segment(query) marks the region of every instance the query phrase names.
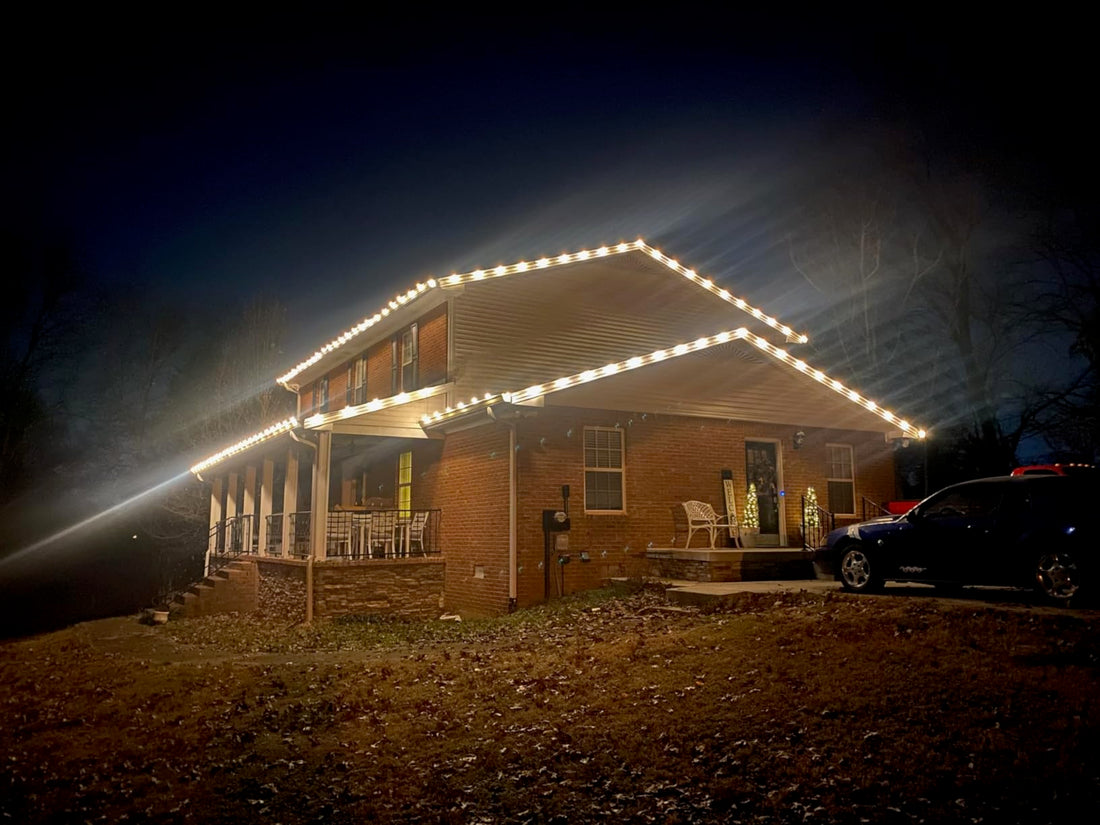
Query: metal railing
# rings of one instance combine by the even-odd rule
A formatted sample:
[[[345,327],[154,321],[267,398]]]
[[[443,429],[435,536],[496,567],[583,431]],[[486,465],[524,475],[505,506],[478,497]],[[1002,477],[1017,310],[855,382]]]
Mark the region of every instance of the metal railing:
[[[861,499],[861,520],[867,520],[871,518],[875,518],[879,516],[890,515],[889,510],[876,502],[864,496]]]
[[[377,509],[373,510],[337,510],[326,513],[325,558],[356,560],[429,556],[441,554],[440,539],[441,509],[416,510]],[[311,553],[311,513],[306,511],[283,514],[272,514],[266,517],[267,531],[263,552],[268,557],[306,559]],[[212,527],[208,540],[210,551],[210,574],[238,557],[259,554],[258,538],[252,515],[242,515],[223,520]],[[284,547],[283,520],[289,521],[289,545]]]
[[[804,550],[814,550],[824,545],[826,536],[835,528],[835,515],[815,504],[809,506],[804,495],[801,499],[801,522]]]
[[[327,513],[325,549],[326,557],[353,560],[414,557],[433,555],[441,553],[439,541],[441,509],[402,510],[392,509],[373,509],[369,510],[340,510]]]

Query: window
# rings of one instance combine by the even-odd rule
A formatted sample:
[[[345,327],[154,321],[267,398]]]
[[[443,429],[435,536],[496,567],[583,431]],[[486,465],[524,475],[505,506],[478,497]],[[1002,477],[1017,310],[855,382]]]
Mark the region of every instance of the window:
[[[397,510],[408,513],[411,509],[412,460],[412,451],[401,453],[398,458],[397,479]]]
[[[836,514],[855,515],[853,452],[851,445],[837,444],[826,444],[827,463],[826,472],[828,491],[828,509]]]
[[[348,382],[346,401],[347,406],[361,405],[366,402],[366,370],[367,362],[365,355],[356,359],[348,366]]]
[[[392,371],[391,388],[392,393],[407,392],[417,389],[418,371],[418,329],[416,324],[412,324],[392,339],[391,346]]]
[[[624,439],[622,429],[592,427],[584,429],[585,501],[585,512],[624,512]]]
[[[319,379],[317,386],[317,391],[316,408],[318,412],[327,412],[329,409],[329,378],[326,376]]]

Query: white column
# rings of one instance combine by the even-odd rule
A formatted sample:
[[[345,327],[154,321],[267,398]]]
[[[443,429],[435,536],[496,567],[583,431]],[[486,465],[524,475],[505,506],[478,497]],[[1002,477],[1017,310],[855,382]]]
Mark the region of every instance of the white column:
[[[245,470],[245,479],[243,495],[242,512],[248,518],[244,521],[245,531],[243,537],[245,553],[251,553],[252,547],[252,540],[256,527],[255,523],[256,503],[255,493],[256,489],[257,473],[255,465],[249,464]]]
[[[326,555],[326,538],[329,495],[331,444],[331,432],[321,431],[318,434],[318,441],[313,469],[312,500],[311,512],[312,544],[311,555],[316,559],[324,559]]]
[[[298,474],[299,470],[297,450],[297,446],[293,445],[287,449],[283,502],[282,537],[283,556],[289,556],[293,549],[293,535],[291,521],[291,514],[298,511]]]
[[[267,556],[268,526],[268,519],[272,512],[272,499],[274,471],[274,461],[270,459],[264,459],[262,465],[259,496],[259,511],[257,528],[258,532],[258,549],[259,555]]]
[[[240,482],[240,478],[238,472],[230,472],[227,477],[226,510],[226,520],[236,519],[241,513],[239,496]],[[226,552],[230,551],[234,532],[227,526],[225,542],[225,548]]]
[[[239,474],[231,471],[228,475],[228,483],[226,513],[226,518],[233,518],[241,514],[239,498]]]

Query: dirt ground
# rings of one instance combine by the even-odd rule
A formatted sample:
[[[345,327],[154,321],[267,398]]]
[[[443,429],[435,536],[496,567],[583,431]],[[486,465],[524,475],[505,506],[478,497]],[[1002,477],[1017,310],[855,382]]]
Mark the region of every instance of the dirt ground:
[[[862,598],[833,592],[743,593],[719,609],[676,608],[651,588],[594,592],[494,620],[412,624],[362,618],[305,628],[274,625],[234,616],[178,621],[154,628],[127,617],[87,623],[56,633],[0,644],[0,817],[9,822],[358,822],[738,822],[750,823],[877,822],[1061,822],[1100,815],[1100,611],[1035,611],[1011,598],[933,599],[918,591]]]

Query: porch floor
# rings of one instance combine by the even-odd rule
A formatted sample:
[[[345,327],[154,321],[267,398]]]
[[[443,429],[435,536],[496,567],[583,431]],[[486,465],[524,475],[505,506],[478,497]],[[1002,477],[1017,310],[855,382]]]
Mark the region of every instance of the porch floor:
[[[799,547],[765,548],[702,548],[649,548],[646,553],[651,575],[662,578],[698,582],[739,582],[743,581],[812,579],[816,577],[812,561],[812,554]]]

